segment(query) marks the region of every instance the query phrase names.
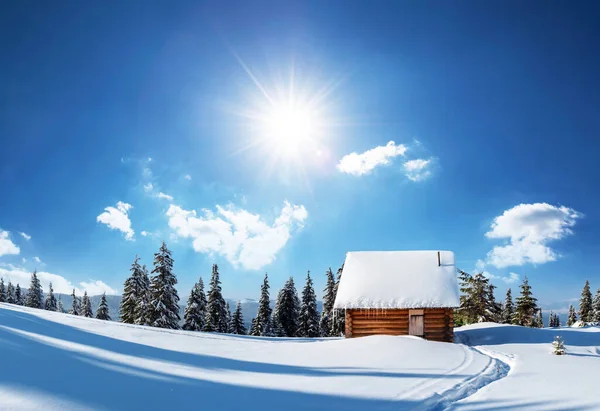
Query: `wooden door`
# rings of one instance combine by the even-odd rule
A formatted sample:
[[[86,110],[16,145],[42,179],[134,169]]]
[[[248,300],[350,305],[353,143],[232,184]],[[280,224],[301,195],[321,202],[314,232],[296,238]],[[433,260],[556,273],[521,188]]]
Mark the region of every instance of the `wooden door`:
[[[409,310],[409,335],[413,335],[423,337],[424,333],[424,314],[423,310]]]

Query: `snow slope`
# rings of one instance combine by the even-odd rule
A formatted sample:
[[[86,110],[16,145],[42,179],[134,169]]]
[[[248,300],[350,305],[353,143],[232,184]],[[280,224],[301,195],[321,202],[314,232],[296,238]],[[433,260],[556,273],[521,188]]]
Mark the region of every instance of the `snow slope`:
[[[598,393],[598,378],[600,374],[600,327],[583,328],[537,329],[488,323],[483,323],[459,328],[455,332],[456,340],[470,345],[481,353],[495,357],[509,366],[510,370],[507,376],[486,386],[467,398],[454,404],[450,409],[457,410],[488,410],[511,409],[544,410],[600,410],[600,397]],[[564,356],[551,355],[551,343],[556,335],[563,336],[568,355]]]
[[[357,339],[277,339],[165,330],[108,322],[4,304],[0,304],[0,410],[176,410],[180,409],[259,410],[283,409],[287,411],[304,410],[394,410],[436,407],[490,370],[490,358],[464,345],[429,342],[413,337],[374,336]]]

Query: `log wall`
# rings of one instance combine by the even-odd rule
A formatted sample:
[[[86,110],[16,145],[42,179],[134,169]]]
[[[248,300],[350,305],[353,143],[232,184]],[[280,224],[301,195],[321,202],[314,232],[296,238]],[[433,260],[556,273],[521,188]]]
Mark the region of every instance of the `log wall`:
[[[372,335],[409,335],[409,309],[348,309],[346,312],[346,328],[345,330],[346,338],[358,337]],[[424,338],[430,340],[448,342],[453,342],[453,308],[425,308],[423,313],[424,331]]]

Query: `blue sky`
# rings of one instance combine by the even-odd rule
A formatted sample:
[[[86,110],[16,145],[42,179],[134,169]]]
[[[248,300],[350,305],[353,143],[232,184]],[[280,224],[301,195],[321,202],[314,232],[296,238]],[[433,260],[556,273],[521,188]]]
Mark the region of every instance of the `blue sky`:
[[[182,299],[199,276],[209,277],[212,262],[220,264],[225,296],[233,298],[257,297],[264,272],[269,272],[274,294],[290,274],[300,283],[310,268],[319,291],[324,285],[324,270],[339,267],[348,250],[445,249],[454,251],[460,268],[486,271],[498,286],[498,298],[527,275],[536,295],[547,307],[564,308],[589,278],[594,289],[600,287],[595,258],[600,251],[598,140],[600,99],[597,6],[559,2],[382,2],[375,6],[360,2],[204,2],[61,2],[57,3],[5,2],[0,13],[0,188],[0,274],[23,283],[35,267],[62,292],[73,286],[92,293],[120,291],[136,252],[148,266],[162,239],[172,248]]]

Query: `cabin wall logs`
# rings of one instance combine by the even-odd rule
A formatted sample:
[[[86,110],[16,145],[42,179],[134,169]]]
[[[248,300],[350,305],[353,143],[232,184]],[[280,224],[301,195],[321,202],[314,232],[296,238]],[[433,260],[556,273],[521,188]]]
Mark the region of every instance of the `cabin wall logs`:
[[[429,340],[447,342],[453,342],[453,327],[454,321],[452,308],[427,308],[420,310],[398,309],[346,309],[346,327],[345,332],[346,338],[350,338],[373,335],[409,335],[409,311],[421,311],[423,316],[423,337]]]

